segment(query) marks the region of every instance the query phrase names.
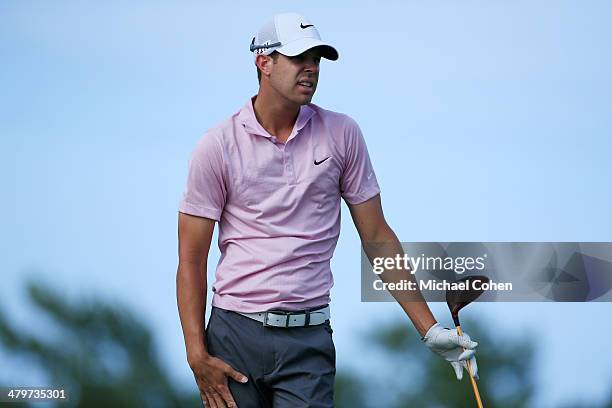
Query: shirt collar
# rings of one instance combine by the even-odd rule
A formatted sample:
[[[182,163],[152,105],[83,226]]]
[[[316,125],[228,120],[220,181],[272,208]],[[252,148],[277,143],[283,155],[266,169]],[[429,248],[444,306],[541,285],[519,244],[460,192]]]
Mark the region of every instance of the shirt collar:
[[[238,116],[246,131],[250,134],[258,135],[270,138],[272,137],[257,120],[254,112],[253,103],[256,96],[252,96],[241,109]],[[290,138],[305,126],[316,112],[313,108],[308,105],[302,105],[292,131]]]

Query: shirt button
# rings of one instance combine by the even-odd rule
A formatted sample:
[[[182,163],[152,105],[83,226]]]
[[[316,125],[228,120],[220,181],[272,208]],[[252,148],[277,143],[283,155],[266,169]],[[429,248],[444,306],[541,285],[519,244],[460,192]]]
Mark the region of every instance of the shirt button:
[[[277,138],[273,136],[271,138],[272,143],[276,143],[275,144],[277,143]]]

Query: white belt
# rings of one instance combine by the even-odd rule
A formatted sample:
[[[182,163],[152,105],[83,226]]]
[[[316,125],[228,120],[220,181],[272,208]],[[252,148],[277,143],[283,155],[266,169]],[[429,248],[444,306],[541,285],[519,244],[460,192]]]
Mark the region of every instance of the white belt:
[[[263,323],[264,326],[281,327],[299,327],[319,325],[330,319],[330,306],[325,306],[327,307],[317,310],[292,312],[286,311],[272,311],[256,313],[246,313],[236,312],[244,316]]]

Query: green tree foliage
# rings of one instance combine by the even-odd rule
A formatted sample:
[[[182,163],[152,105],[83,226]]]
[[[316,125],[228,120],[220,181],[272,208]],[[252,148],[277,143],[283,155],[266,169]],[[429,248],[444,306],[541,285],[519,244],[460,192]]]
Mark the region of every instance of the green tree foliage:
[[[476,405],[474,395],[466,371],[462,380],[458,381],[450,364],[427,349],[414,329],[404,322],[383,329],[369,335],[371,340],[383,353],[382,361],[387,365],[389,383],[393,385],[388,395],[390,407],[404,408],[410,407],[437,408],[441,407],[464,408],[471,408]],[[533,395],[534,351],[533,345],[526,341],[512,340],[512,336],[491,336],[477,320],[465,320],[462,326],[476,340],[483,346],[478,349],[477,358],[479,373],[478,387],[484,406],[491,408],[514,408],[525,407]],[[522,338],[533,338],[531,335]]]
[[[346,383],[343,388],[362,390],[359,394],[349,393],[345,400],[338,400],[338,407],[366,406],[371,407],[383,406],[400,408],[407,407],[431,408],[454,407],[475,407],[475,399],[465,371],[463,381],[458,381],[450,364],[431,352],[424,346],[415,330],[404,321],[368,332],[365,336],[365,345],[370,351],[367,357],[372,363],[371,375],[363,375],[370,378],[346,377],[339,372],[337,383]],[[484,405],[488,407],[524,407],[533,394],[532,364],[534,353],[533,348],[527,343],[518,343],[514,341],[501,341],[489,335],[473,320],[463,324],[469,328],[470,335],[486,346],[479,348],[477,356],[480,378],[478,385]],[[493,350],[504,350],[494,355]],[[362,392],[365,385],[367,393]]]
[[[186,396],[174,389],[160,364],[156,354],[150,330],[124,307],[116,306],[97,300],[83,300],[73,304],[65,300],[62,295],[38,284],[29,284],[27,288],[29,298],[39,310],[49,316],[56,325],[55,336],[40,332],[35,336],[16,329],[0,311],[0,342],[8,353],[23,355],[37,364],[47,377],[49,384],[64,385],[70,392],[70,406],[101,407],[191,407],[202,406],[194,385],[194,394]]]
[[[348,372],[338,371],[336,375],[334,395],[335,407],[358,408],[367,408],[365,389],[365,385],[360,377],[357,376]]]
[[[173,387],[159,360],[150,329],[123,306],[93,299],[82,299],[71,303],[59,293],[39,284],[28,284],[27,291],[30,301],[53,322],[51,333],[33,329],[35,335],[14,326],[0,310],[0,344],[6,354],[24,356],[43,371],[49,384],[62,385],[69,389],[71,401],[60,406],[107,407],[202,407],[195,383],[191,384],[193,391],[186,394]],[[464,372],[463,381],[457,381],[450,365],[425,347],[416,332],[406,320],[383,327],[378,327],[361,336],[367,354],[360,356],[370,368],[367,373],[341,370],[337,372],[335,394],[336,406],[340,408],[406,408],[472,408],[476,406],[469,380]],[[463,327],[480,345],[477,355],[480,379],[478,383],[484,406],[488,408],[512,408],[527,407],[534,396],[534,365],[536,354],[533,342],[519,340],[510,333],[491,333],[477,320],[464,320]],[[612,395],[600,408],[612,408]],[[536,338],[528,333],[520,333],[523,340]],[[579,407],[568,403],[565,408]]]
[[[340,391],[336,407],[343,408],[361,407],[418,408],[474,408],[476,404],[470,382],[465,371],[463,379],[458,381],[450,364],[427,349],[414,329],[406,320],[383,327],[369,330],[363,337],[363,348],[369,352],[361,356],[370,368],[367,373],[337,373],[336,392]],[[536,336],[530,333],[492,333],[478,320],[463,318],[462,327],[475,340],[479,342],[477,357],[479,377],[478,388],[485,408],[506,408],[535,407],[535,377],[537,351],[534,340]],[[612,388],[606,401],[598,405],[591,403],[584,405],[569,401],[563,408],[612,408]]]

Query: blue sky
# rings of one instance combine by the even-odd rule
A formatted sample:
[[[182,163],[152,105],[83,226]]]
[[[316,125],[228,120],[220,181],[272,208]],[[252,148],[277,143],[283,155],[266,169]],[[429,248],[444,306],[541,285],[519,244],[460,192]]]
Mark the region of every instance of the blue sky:
[[[3,283],[0,289],[0,303],[22,322],[41,320],[23,305],[21,283],[25,276],[36,276],[75,297],[95,293],[134,308],[148,320],[157,333],[164,361],[177,380],[191,386],[176,309],[174,282],[177,262],[176,213],[186,174],[188,154],[204,131],[239,109],[257,90],[256,71],[247,46],[258,27],[275,12],[296,11],[307,15],[341,54],[338,62],[323,62],[315,104],[351,115],[361,125],[381,187],[386,218],[402,241],[612,241],[611,194],[609,186],[612,121],[612,58],[609,51],[611,3],[603,1],[432,2],[310,2],[287,9],[286,2],[272,1],[262,5],[244,1],[220,3],[143,1],[77,2],[5,1],[0,4],[0,174],[4,197],[0,204]],[[609,304],[506,304],[477,304],[468,312],[485,320],[500,336],[519,335],[533,329],[543,353],[538,368],[540,407],[553,406],[566,399],[598,400],[612,383],[612,356],[601,353],[609,336]],[[355,337],[381,320],[402,318],[396,304],[360,304],[359,241],[344,206],[342,232],[334,259],[333,320],[340,367],[361,367],[356,357],[368,347]],[[444,305],[431,305],[440,321],[451,324]],[[7,373],[0,372],[0,382],[8,381]],[[219,258],[215,248],[210,265]]]

